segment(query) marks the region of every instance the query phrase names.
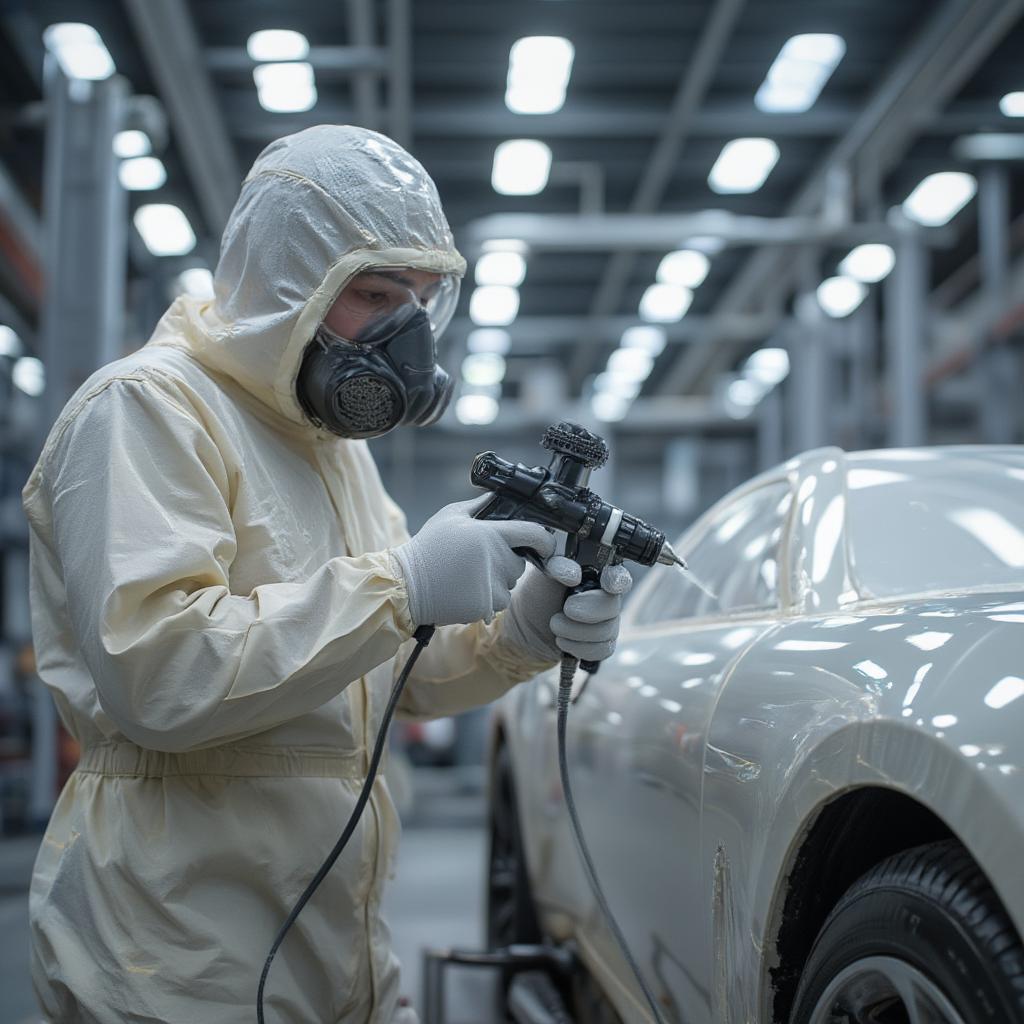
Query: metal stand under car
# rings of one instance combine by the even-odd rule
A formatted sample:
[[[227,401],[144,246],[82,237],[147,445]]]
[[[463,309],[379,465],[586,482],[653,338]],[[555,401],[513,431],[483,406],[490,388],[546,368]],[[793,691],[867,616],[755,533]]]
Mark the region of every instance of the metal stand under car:
[[[556,946],[522,944],[484,952],[452,949],[426,949],[423,956],[423,1024],[447,1024],[445,1005],[445,969],[450,966],[499,968],[513,974],[507,997],[507,1012],[516,1024],[573,1024],[573,1019],[565,1006],[557,981],[567,981],[577,966],[575,958],[568,950]]]

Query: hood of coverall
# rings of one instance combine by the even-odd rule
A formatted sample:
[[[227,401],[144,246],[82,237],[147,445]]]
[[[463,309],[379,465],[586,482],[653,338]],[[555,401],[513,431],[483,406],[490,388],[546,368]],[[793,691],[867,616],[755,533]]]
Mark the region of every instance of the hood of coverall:
[[[312,426],[297,400],[295,383],[304,350],[341,289],[354,275],[372,267],[410,267],[441,274],[464,275],[466,263],[457,250],[434,183],[422,165],[393,140],[372,131],[352,126],[319,125],[273,142],[260,154],[245,180],[222,237],[220,259],[214,275],[214,301],[178,298],[158,328],[152,344],[182,344],[207,367],[231,377],[254,397],[296,423]]]

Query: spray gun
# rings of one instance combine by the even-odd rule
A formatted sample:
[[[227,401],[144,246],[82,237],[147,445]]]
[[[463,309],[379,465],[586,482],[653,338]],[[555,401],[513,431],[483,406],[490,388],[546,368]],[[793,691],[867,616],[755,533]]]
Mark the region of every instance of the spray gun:
[[[548,467],[528,467],[520,463],[512,464],[489,451],[476,455],[471,472],[472,484],[493,492],[494,497],[475,517],[493,520],[528,520],[567,534],[565,554],[582,566],[582,582],[569,592],[576,593],[599,588],[601,569],[629,559],[647,567],[656,564],[687,566],[667,541],[665,535],[642,520],[606,502],[587,487],[592,471],[604,465],[610,452],[604,439],[574,423],[563,421],[546,429],[540,445],[552,453]],[[518,552],[543,569],[535,553],[525,549]],[[598,662],[583,662],[584,671],[596,672]]]

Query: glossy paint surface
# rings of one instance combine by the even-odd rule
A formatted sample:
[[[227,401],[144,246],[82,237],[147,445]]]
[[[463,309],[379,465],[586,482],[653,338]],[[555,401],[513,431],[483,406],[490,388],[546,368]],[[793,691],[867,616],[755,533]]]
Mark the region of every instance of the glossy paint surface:
[[[631,601],[618,651],[579,692],[569,722],[569,758],[580,814],[607,895],[668,1020],[715,1023],[770,1021],[767,976],[786,878],[806,825],[830,799],[849,789],[871,786],[902,791],[941,818],[981,864],[1018,926],[1024,925],[1024,795],[1024,509],[1004,500],[1024,474],[1024,450],[979,448],[847,455],[834,448],[810,453],[730,494],[682,537],[676,550],[711,571],[735,540],[738,571],[746,574],[717,608],[694,598],[695,616],[666,618],[691,600],[663,575],[650,574]],[[573,935],[626,1021],[644,1020],[627,973],[583,881],[564,810],[555,761],[554,698],[557,676],[552,672],[512,691],[499,710],[512,748],[532,890],[553,935]],[[955,584],[925,592],[877,595],[858,579],[858,566],[870,567],[875,589],[894,577]],[[897,543],[900,515],[933,532],[934,543]],[[917,493],[885,474],[911,475],[927,472]],[[750,569],[760,559],[778,563],[760,582]],[[767,522],[762,543],[746,510],[753,509]],[[974,577],[952,557],[977,557]],[[764,596],[764,578],[775,583],[771,608]],[[850,511],[878,522],[850,524]]]

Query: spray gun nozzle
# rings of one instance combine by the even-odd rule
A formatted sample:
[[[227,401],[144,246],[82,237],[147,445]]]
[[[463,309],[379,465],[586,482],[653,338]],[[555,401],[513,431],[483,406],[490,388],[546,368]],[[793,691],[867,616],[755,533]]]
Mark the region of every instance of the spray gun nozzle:
[[[659,564],[670,565],[677,565],[684,569],[688,569],[687,563],[680,557],[677,554],[669,543],[666,540],[663,545],[657,561]]]

